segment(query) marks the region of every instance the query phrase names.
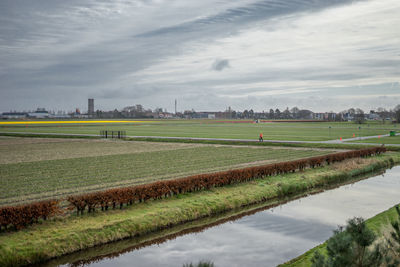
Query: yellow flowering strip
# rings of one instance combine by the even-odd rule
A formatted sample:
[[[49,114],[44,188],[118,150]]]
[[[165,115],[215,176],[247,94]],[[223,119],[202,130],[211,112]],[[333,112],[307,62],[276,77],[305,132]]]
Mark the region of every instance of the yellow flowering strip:
[[[128,120],[124,121],[110,120],[97,120],[77,121],[72,120],[70,121],[0,121],[0,125],[6,125],[25,124],[23,125],[30,124],[87,124],[116,123],[141,123],[143,122],[147,123],[155,122],[157,121],[132,121]]]

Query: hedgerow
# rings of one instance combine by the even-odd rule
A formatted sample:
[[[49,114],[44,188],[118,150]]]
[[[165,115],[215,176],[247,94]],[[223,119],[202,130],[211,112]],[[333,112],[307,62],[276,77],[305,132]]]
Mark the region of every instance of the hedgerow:
[[[105,211],[110,208],[114,209],[118,207],[122,209],[124,205],[127,206],[139,202],[143,202],[152,199],[161,199],[184,193],[192,192],[238,183],[246,182],[254,179],[303,170],[308,167],[313,168],[342,161],[351,158],[371,156],[386,152],[386,148],[382,147],[375,147],[358,150],[349,151],[302,159],[291,161],[219,172],[195,175],[183,178],[155,182],[147,184],[128,187],[111,189],[92,193],[70,196],[65,199],[69,202],[69,209],[75,209],[78,215],[82,215],[87,210],[88,214],[98,209]],[[60,200],[47,200],[24,205],[0,207],[0,231],[13,227],[17,230],[37,222],[41,219],[45,220],[62,212],[60,205]]]
[[[38,223],[40,218],[41,219],[45,220],[58,214],[62,211],[59,206],[59,200],[47,200],[38,202],[22,205],[3,207],[0,208],[0,231],[4,229],[4,230],[10,227],[13,227],[17,230],[21,229],[25,227],[34,223]]]

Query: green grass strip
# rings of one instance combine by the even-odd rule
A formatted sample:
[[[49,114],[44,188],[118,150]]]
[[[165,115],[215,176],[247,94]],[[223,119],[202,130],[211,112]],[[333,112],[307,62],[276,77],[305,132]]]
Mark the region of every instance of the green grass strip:
[[[377,145],[375,144],[368,145],[362,144],[359,145],[355,144],[350,144],[342,143],[338,144],[318,143],[303,143],[302,144],[300,140],[299,143],[283,142],[253,142],[251,141],[247,142],[243,141],[225,140],[205,140],[189,139],[169,138],[143,137],[139,137],[135,138],[126,138],[125,141],[142,141],[153,142],[176,143],[182,143],[205,144],[237,145],[254,146],[274,146],[297,147],[316,148],[339,149],[361,149],[367,147],[372,147]],[[72,135],[39,134],[11,133],[0,132],[0,136],[28,137],[49,138],[75,138],[94,139],[98,139],[101,137],[94,136]],[[400,147],[392,146],[391,147],[389,143],[386,148],[391,151],[400,151]]]
[[[373,147],[377,145],[375,144],[368,145],[362,144],[352,144],[340,143],[336,144],[324,143],[303,143],[302,144],[300,140],[299,143],[283,142],[251,142],[228,140],[208,140],[186,139],[182,139],[172,138],[174,139],[154,138],[149,137],[141,138],[128,138],[125,140],[134,141],[161,142],[185,143],[210,144],[233,145],[259,146],[275,146],[294,147],[315,148],[338,149],[360,149],[368,147]],[[386,145],[385,147],[390,151],[400,151],[400,147]]]

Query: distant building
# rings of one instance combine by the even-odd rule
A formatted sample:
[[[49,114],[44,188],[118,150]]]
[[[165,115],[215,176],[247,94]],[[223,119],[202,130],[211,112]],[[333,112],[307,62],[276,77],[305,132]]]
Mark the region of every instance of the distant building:
[[[33,118],[49,118],[53,117],[50,113],[43,108],[39,108],[34,112],[32,112],[28,113],[28,117]]]
[[[6,119],[17,119],[26,118],[28,115],[28,113],[22,112],[4,112],[3,114],[2,112],[1,118]]]
[[[371,113],[367,115],[367,119],[370,120],[381,120],[381,117],[376,113]]]
[[[354,116],[348,112],[347,112],[343,114],[343,120],[346,121],[352,121],[354,120]]]
[[[90,98],[88,100],[88,114],[89,116],[93,116],[94,114],[94,99]]]
[[[313,119],[318,120],[323,120],[325,115],[325,113],[313,113]]]
[[[313,119],[317,120],[330,121],[335,121],[336,119],[336,115],[338,114],[330,112],[326,112],[324,113],[314,113],[312,114],[313,118]]]
[[[327,111],[324,115],[324,120],[331,121],[335,121],[336,119],[336,113],[328,112]]]

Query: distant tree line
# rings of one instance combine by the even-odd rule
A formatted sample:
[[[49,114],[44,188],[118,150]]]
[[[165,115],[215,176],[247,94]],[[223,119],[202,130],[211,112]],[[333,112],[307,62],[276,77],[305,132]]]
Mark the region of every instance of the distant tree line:
[[[357,123],[364,123],[367,119],[380,120],[384,122],[395,120],[400,123],[400,104],[393,109],[387,109],[380,107],[375,110],[370,110],[368,113],[359,108],[352,108],[336,113],[332,111],[328,112],[319,113],[309,110],[296,107],[290,108],[288,107],[282,111],[278,108],[274,109],[273,108],[267,109],[261,112],[256,112],[252,109],[246,109],[242,111],[236,111],[230,108],[224,111],[210,112],[197,112],[193,109],[182,112],[172,113],[167,112],[165,109],[157,108],[153,110],[149,109],[145,109],[141,104],[126,107],[121,110],[104,111],[98,110],[94,113],[97,118],[185,118],[189,119],[196,118],[238,119],[247,119],[256,120],[260,119],[271,120],[313,120],[338,121],[353,121]]]

